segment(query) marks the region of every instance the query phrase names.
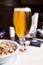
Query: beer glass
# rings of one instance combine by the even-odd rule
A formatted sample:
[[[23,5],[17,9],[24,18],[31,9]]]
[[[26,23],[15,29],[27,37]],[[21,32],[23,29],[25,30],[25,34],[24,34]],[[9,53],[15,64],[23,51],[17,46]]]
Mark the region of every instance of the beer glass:
[[[24,47],[25,45],[25,38],[28,33],[29,35],[29,33],[31,26],[32,21],[30,20],[32,20],[31,17],[31,9],[26,7],[22,8],[14,8],[13,19],[13,25],[16,33],[19,38],[20,45],[22,46],[21,49],[22,51],[26,49]]]

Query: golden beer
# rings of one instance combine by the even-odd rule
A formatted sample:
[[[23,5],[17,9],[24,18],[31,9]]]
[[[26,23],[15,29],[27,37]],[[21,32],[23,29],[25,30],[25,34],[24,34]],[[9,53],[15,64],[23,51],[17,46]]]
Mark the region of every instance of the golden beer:
[[[18,37],[24,37],[28,34],[26,33],[29,33],[31,25],[31,21],[32,23],[31,18],[31,12],[30,8],[16,8],[14,9],[13,20],[13,25],[16,33]]]

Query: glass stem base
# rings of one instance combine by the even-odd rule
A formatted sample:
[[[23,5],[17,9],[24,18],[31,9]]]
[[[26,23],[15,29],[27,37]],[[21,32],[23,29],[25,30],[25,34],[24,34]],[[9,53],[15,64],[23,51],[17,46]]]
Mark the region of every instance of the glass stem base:
[[[25,51],[26,50],[25,47],[25,38],[19,38],[20,46],[21,44],[20,51]]]

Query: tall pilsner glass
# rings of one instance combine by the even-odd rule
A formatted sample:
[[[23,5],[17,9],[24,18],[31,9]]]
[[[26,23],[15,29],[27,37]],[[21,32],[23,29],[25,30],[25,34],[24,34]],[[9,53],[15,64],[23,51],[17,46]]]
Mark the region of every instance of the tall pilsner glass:
[[[13,19],[13,25],[16,33],[19,38],[20,45],[23,46],[25,42],[24,43],[24,38],[25,38],[28,33],[29,35],[29,33],[31,26],[32,21],[31,20],[31,9],[29,8],[24,7],[26,8],[14,8]],[[21,50],[26,50],[23,48],[21,48]]]

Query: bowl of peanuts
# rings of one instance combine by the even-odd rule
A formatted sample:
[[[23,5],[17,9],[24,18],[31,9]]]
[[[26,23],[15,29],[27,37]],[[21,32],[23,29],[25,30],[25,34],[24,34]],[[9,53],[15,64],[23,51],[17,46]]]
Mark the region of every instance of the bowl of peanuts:
[[[15,63],[16,58],[17,60],[17,55],[19,48],[18,43],[15,41],[3,39],[0,39],[0,65],[12,65]],[[12,63],[13,63],[13,64],[12,64]]]

